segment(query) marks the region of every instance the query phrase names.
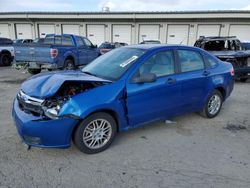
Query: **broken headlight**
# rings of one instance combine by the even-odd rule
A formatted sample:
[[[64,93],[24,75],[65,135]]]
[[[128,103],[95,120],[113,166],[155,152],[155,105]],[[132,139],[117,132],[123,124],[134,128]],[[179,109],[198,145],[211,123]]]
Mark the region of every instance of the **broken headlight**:
[[[58,116],[61,108],[64,103],[64,101],[58,100],[46,100],[45,102],[44,100],[43,107],[44,115],[49,118],[52,119],[58,119]]]

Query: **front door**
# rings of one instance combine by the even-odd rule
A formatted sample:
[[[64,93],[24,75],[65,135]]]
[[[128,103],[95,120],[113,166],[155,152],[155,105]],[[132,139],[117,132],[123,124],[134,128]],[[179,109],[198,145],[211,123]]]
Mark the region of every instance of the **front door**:
[[[175,114],[178,109],[179,102],[180,98],[180,92],[181,86],[176,78],[175,69],[175,63],[173,51],[169,50],[165,50],[163,51],[157,52],[151,56],[141,65],[137,71],[134,76],[138,76],[142,75],[146,73],[153,73],[157,76],[157,80],[152,83],[133,83],[129,79],[126,86],[127,90],[127,108],[128,112],[129,124],[134,126],[155,120],[163,119]]]
[[[87,38],[83,38],[86,46],[87,47],[86,50],[88,54],[88,63],[89,63],[95,59],[96,57],[97,59],[98,53],[97,48],[93,46],[93,45]]]

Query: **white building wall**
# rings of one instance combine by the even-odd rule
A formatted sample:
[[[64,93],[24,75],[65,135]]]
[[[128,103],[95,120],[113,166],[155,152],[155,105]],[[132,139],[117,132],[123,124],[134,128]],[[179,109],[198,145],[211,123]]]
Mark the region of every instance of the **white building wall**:
[[[231,34],[235,35],[238,34],[237,26],[239,26],[239,39],[250,40],[250,33],[248,36],[250,25],[250,21],[243,19],[238,18],[237,20],[224,19],[224,20],[220,18],[220,14],[216,19],[214,14],[208,14],[203,15],[202,21],[185,21],[185,15],[180,14],[176,15],[176,19],[169,20],[167,16],[162,15],[158,15],[158,19],[150,20],[150,13],[145,17],[143,19],[142,15],[138,15],[133,19],[129,16],[119,16],[115,19],[113,18],[109,20],[107,15],[101,16],[98,20],[92,19],[90,14],[87,19],[83,18],[70,18],[74,21],[67,21],[68,15],[64,15],[64,19],[59,20],[55,18],[50,17],[43,21],[44,15],[37,15],[37,21],[35,18],[31,20],[23,19],[23,21],[8,18],[8,20],[0,19],[0,24],[7,24],[8,30],[9,32],[7,36],[12,39],[16,39],[16,31],[15,24],[31,24],[31,34],[33,38],[39,37],[39,24],[54,25],[54,33],[59,34],[63,33],[63,25],[71,24],[74,25],[78,25],[79,29],[79,34],[82,36],[87,36],[87,27],[89,24],[100,25],[104,25],[104,29],[103,40],[111,42],[113,38],[112,27],[114,25],[131,25],[131,44],[136,44],[141,41],[140,32],[140,27],[145,26],[150,32],[150,25],[153,27],[157,26],[159,30],[152,29],[151,32],[155,32],[157,33],[152,33],[148,36],[156,36],[151,39],[159,39],[163,43],[167,43],[169,39],[168,38],[169,27],[172,25],[188,25],[189,29],[187,35],[187,40],[185,41],[189,45],[193,45],[200,34],[201,33],[206,33],[206,27],[202,31],[198,29],[203,25],[209,25],[220,26],[219,36],[227,36]],[[213,35],[217,32],[210,30],[208,26],[208,35]],[[106,19],[101,22],[102,17]],[[127,21],[129,17],[130,21]],[[227,14],[230,16],[230,13]]]

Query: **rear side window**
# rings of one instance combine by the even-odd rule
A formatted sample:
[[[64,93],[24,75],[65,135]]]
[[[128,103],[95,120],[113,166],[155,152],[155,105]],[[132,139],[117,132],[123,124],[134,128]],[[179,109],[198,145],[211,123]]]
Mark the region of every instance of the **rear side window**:
[[[61,36],[55,36],[55,44],[57,45],[61,45],[62,44],[62,40]]]
[[[147,73],[154,73],[157,77],[169,75],[174,74],[174,59],[173,52],[171,51],[163,51],[155,54],[151,57],[143,64],[141,66],[139,69],[139,75],[137,76]]]
[[[213,68],[217,66],[218,62],[219,61],[214,58],[208,55],[204,56],[206,57],[207,61],[209,64],[211,68]]]
[[[62,45],[69,46],[73,46],[73,44],[72,40],[70,36],[62,36]]]
[[[186,72],[198,70],[204,69],[204,64],[202,56],[201,57],[200,53],[190,50],[177,50],[177,53],[178,55],[181,68],[181,72]]]

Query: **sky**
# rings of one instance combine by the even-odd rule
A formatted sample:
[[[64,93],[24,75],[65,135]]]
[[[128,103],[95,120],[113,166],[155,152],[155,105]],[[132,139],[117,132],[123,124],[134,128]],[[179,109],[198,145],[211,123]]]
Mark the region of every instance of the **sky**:
[[[0,0],[0,12],[23,11],[85,11],[90,12],[101,11],[103,6],[108,6],[110,9],[110,11],[180,11],[203,10],[250,10],[250,0],[124,0],[62,0]]]

